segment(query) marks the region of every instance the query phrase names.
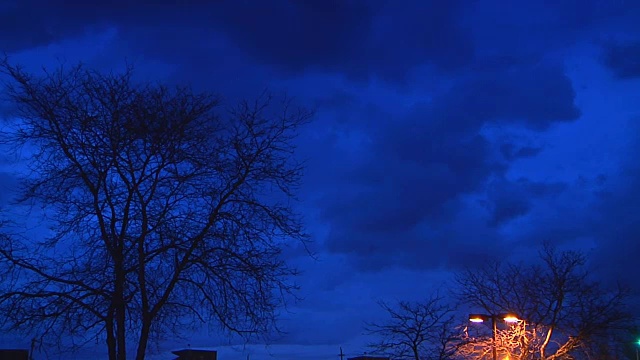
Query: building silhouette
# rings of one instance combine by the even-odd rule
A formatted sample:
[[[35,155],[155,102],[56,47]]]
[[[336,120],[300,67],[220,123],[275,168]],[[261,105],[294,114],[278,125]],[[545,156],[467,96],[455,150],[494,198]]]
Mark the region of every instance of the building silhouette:
[[[18,349],[0,349],[0,359],[3,360],[29,360],[29,352],[28,350]]]
[[[192,349],[185,349],[173,351],[171,352],[179,357],[173,360],[217,360],[217,351],[213,350],[196,349]]]

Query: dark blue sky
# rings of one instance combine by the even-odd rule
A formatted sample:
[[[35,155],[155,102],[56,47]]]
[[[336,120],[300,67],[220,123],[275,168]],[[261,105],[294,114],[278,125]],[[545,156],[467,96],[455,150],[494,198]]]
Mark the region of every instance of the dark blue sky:
[[[135,64],[141,78],[183,84],[220,93],[230,101],[259,94],[266,87],[291,94],[300,103],[318,109],[315,121],[300,137],[299,155],[308,161],[307,176],[299,197],[319,261],[312,260],[299,248],[293,247],[286,255],[305,272],[299,279],[305,301],[292,307],[281,324],[289,334],[270,347],[245,348],[256,356],[269,351],[284,358],[316,359],[333,358],[341,344],[349,355],[363,351],[362,321],[380,317],[375,300],[419,299],[441,285],[457,268],[476,265],[491,258],[525,258],[535,253],[542,241],[590,252],[594,264],[608,276],[630,282],[639,290],[640,220],[640,2],[632,0],[491,0],[405,1],[379,0],[155,1],[155,5],[133,5],[124,0],[82,5],[60,0],[3,0],[0,10],[0,51],[6,51],[12,60],[36,70],[42,65],[81,61],[100,69],[121,68],[126,60]],[[8,160],[0,161],[0,202],[6,203],[8,191],[15,183]],[[193,337],[192,346],[218,346],[205,333]],[[244,359],[247,355],[220,347],[222,360]],[[162,349],[183,345],[166,343]]]

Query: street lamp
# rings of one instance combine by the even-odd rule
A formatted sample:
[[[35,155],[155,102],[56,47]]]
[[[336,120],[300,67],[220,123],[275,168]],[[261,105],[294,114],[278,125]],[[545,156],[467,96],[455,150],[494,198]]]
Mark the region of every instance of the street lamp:
[[[492,325],[492,346],[493,360],[497,360],[496,331],[497,333],[497,321],[501,318],[504,322],[511,323],[515,323],[521,320],[517,316],[511,313],[504,314],[496,314],[492,315],[480,314],[469,314],[469,321],[476,323],[481,323],[491,319]]]
[[[636,342],[636,360],[640,360],[639,350],[640,344],[640,340],[639,338]]]

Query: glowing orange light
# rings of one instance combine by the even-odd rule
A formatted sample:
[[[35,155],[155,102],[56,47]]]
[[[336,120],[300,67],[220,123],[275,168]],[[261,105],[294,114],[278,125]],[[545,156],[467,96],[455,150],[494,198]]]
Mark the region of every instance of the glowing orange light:
[[[511,315],[507,315],[504,317],[504,321],[507,322],[512,323],[520,321],[520,320],[517,316]]]
[[[476,323],[481,323],[485,321],[485,317],[481,315],[475,314],[473,314],[469,316],[469,321]]]

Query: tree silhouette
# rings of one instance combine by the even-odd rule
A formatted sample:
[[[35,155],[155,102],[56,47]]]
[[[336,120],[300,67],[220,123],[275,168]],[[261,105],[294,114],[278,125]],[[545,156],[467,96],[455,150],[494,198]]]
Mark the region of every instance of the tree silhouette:
[[[621,348],[614,346],[624,343],[624,339],[633,327],[635,320],[628,308],[629,291],[621,285],[607,286],[599,282],[586,268],[586,255],[577,251],[558,251],[546,243],[540,253],[540,263],[530,265],[494,262],[479,269],[467,269],[457,275],[458,297],[462,303],[490,314],[516,312],[523,321],[516,325],[498,329],[497,344],[499,352],[508,355],[510,359],[526,360],[531,359],[549,360],[587,358],[603,358],[602,349],[608,349],[608,355],[618,359]],[[485,334],[474,334],[465,330],[459,354],[467,356],[482,356],[493,344],[485,328]]]
[[[417,302],[400,301],[393,306],[383,302],[378,303],[390,318],[382,322],[368,324],[366,330],[369,335],[374,335],[380,339],[368,346],[374,351],[391,355],[395,359],[400,360],[404,359],[423,360],[441,360],[450,359],[456,351],[452,345],[455,339],[456,332],[454,326],[454,308],[447,303],[443,297],[436,293],[423,301]]]
[[[302,166],[292,158],[298,128],[310,119],[311,112],[291,107],[289,99],[277,104],[266,93],[254,102],[243,102],[226,112],[221,110],[219,98],[209,93],[196,93],[185,87],[172,88],[134,81],[132,68],[122,73],[102,73],[77,66],[49,71],[38,77],[4,60],[0,67],[10,79],[6,91],[17,111],[11,129],[3,133],[3,142],[22,152],[30,171],[23,174],[20,203],[43,209],[51,230],[43,239],[4,235],[0,239],[0,262],[3,269],[0,302],[5,327],[59,340],[69,336],[79,346],[100,336],[106,342],[110,359],[126,360],[127,342],[134,341],[137,359],[144,359],[150,340],[180,333],[186,325],[216,323],[224,329],[240,334],[263,334],[274,328],[275,312],[295,286],[290,281],[296,270],[287,266],[281,255],[282,245],[291,240],[306,240],[300,221],[289,203],[301,178]]]

